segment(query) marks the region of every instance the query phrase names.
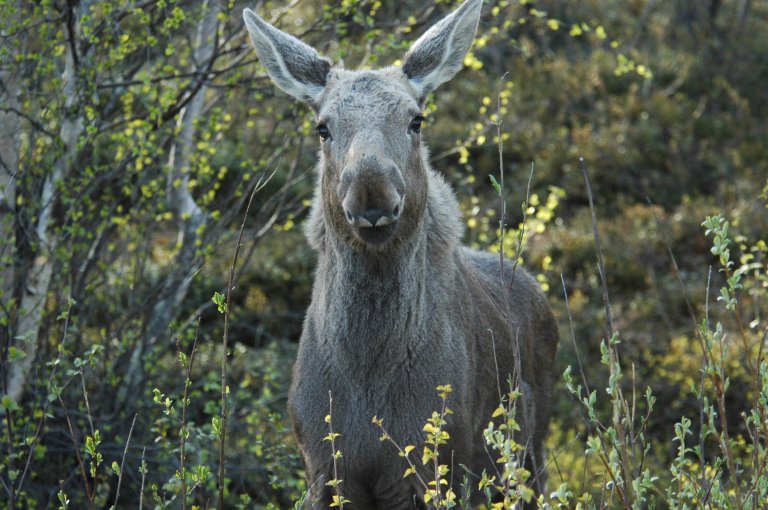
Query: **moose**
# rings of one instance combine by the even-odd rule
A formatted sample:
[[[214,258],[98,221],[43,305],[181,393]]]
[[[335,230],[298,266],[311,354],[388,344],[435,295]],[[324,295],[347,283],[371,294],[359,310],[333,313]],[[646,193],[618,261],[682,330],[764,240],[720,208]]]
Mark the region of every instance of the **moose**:
[[[468,0],[422,35],[404,56],[402,65],[373,70],[348,70],[319,55],[312,47],[270,25],[248,8],[244,10],[245,24],[262,63],[276,86],[314,109],[320,146],[316,189],[304,232],[318,259],[310,306],[307,310],[288,399],[289,412],[305,465],[311,508],[328,508],[337,489],[325,484],[336,477],[348,509],[394,509],[425,508],[423,487],[412,476],[404,477],[407,465],[391,444],[379,441],[380,429],[371,422],[374,415],[382,419],[388,434],[401,444],[424,445],[424,424],[441,403],[435,387],[450,384],[448,425],[449,442],[440,453],[442,462],[455,469],[454,481],[463,479],[462,465],[470,477],[494,472],[494,457],[484,448],[483,435],[508,381],[515,381],[522,394],[519,441],[523,445],[534,491],[542,491],[545,463],[543,444],[550,414],[554,358],[558,340],[556,321],[538,284],[525,270],[495,254],[462,247],[463,225],[459,204],[448,182],[430,166],[428,151],[421,138],[426,96],[460,71],[479,23],[482,0]],[[329,391],[332,396],[332,419],[342,457],[334,459],[328,441]],[[426,467],[415,461],[424,478],[429,479]]]

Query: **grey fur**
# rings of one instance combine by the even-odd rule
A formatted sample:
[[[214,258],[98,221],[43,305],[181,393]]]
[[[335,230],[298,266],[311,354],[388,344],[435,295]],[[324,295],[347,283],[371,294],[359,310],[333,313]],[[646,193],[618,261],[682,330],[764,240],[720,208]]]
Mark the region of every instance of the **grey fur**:
[[[499,256],[462,248],[463,222],[454,193],[442,177],[430,167],[419,133],[408,127],[419,112],[426,85],[435,87],[456,73],[475,30],[482,0],[467,0],[457,11],[418,40],[406,61],[410,71],[392,67],[370,72],[331,68],[323,89],[310,93],[318,120],[330,133],[320,152],[317,187],[305,233],[319,256],[311,303],[306,316],[289,397],[289,409],[303,457],[311,493],[312,508],[327,508],[334,490],[324,484],[333,477],[331,447],[326,441],[329,390],[333,396],[333,424],[343,456],[338,462],[341,492],[351,501],[345,509],[423,509],[422,492],[414,477],[402,478],[406,465],[390,444],[379,442],[380,430],[370,422],[374,414],[384,420],[385,428],[401,444],[423,445],[423,426],[439,404],[435,387],[451,383],[449,429],[451,440],[441,460],[453,466],[454,486],[462,479],[461,464],[476,474],[494,469],[492,458],[484,449],[482,434],[496,406],[510,376],[519,382],[525,397],[518,413],[523,429],[518,439],[529,447],[529,467],[544,471],[543,441],[548,425],[557,331],[549,306],[536,281],[524,270],[505,261],[503,284]],[[283,84],[285,65],[266,65],[278,85],[303,100],[316,82],[291,74],[297,83]],[[293,54],[310,55],[299,41],[295,49],[283,44],[257,47],[262,60],[278,62],[291,59]],[[257,23],[248,23],[254,42],[267,36],[252,31],[274,31]],[[440,56],[432,59],[421,53],[427,48]],[[371,227],[379,219],[388,218],[385,226]]]
[[[417,88],[421,104],[426,98],[427,94],[443,83],[451,79],[463,66],[464,57],[471,45],[477,28],[482,0],[465,1],[457,10],[430,28],[411,48],[403,59],[403,71]]]
[[[325,85],[328,73],[332,67],[329,59],[321,58],[314,49],[295,38],[277,29],[266,22],[249,9],[245,9],[243,13],[244,21],[259,56],[274,82],[286,92],[312,105]]]

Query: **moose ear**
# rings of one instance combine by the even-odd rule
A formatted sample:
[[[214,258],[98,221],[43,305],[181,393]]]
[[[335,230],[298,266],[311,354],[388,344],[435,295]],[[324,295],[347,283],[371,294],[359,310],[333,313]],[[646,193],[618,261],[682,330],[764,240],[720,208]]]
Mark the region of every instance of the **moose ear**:
[[[423,101],[427,95],[441,84],[449,80],[462,68],[464,58],[474,38],[480,15],[482,0],[466,0],[458,9],[432,27],[415,42],[404,58],[402,69],[411,83],[418,91],[419,100]]]
[[[317,106],[317,101],[326,84],[328,74],[331,68],[331,60],[319,56],[316,50],[292,36],[281,31],[269,24],[252,11],[246,8],[243,12],[244,21],[260,59],[274,83],[288,94],[313,106]]]

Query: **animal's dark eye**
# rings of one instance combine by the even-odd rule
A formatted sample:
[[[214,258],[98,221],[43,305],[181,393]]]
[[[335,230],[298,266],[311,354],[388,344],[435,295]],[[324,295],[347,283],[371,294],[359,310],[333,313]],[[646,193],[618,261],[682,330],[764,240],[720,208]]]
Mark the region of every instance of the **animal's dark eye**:
[[[316,126],[316,131],[323,141],[327,140],[330,136],[330,132],[326,124],[322,123],[321,123]]]
[[[413,118],[410,123],[409,128],[410,131],[416,133],[420,133],[420,132],[422,125],[423,120],[424,122],[424,117],[420,115]]]

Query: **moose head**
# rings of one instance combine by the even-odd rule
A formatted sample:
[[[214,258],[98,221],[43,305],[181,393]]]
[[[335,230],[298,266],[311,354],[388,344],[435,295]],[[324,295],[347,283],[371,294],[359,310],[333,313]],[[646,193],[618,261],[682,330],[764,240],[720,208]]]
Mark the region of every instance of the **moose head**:
[[[427,95],[441,84],[449,80],[460,70],[477,28],[482,0],[469,0],[425,33],[403,58],[402,66],[369,71],[355,71],[332,67],[331,62],[297,39],[274,28],[249,9],[244,10],[245,23],[261,60],[275,84],[290,95],[310,105],[316,113],[316,131],[321,141],[320,184],[324,214],[335,234],[364,249],[383,249],[395,240],[407,239],[418,227],[425,210],[427,190],[427,155],[421,139],[422,111]]]

